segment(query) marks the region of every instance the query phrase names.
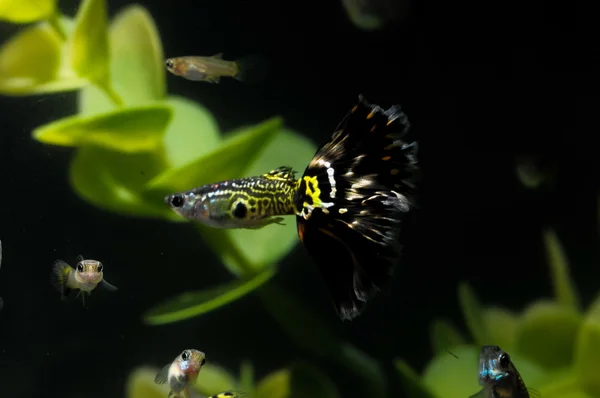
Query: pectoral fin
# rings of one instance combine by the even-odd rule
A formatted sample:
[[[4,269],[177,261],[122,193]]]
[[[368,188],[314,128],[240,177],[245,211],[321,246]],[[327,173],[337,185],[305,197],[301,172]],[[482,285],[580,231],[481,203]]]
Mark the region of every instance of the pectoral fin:
[[[171,365],[169,364],[168,364],[162,368],[156,375],[154,379],[154,383],[161,385],[166,383],[168,378],[169,369]]]
[[[112,292],[114,292],[118,290],[119,289],[115,286],[109,283],[105,280],[102,280],[100,284],[98,285],[103,289]]]

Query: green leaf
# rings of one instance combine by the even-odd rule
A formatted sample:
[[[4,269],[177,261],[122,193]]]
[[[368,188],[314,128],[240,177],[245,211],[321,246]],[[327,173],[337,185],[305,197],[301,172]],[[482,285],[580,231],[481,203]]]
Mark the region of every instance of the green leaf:
[[[249,164],[258,157],[265,148],[268,142],[275,137],[281,127],[282,122],[281,118],[273,118],[256,126],[250,127],[239,132],[225,141],[218,149],[183,166],[175,169],[169,169],[151,181],[148,185],[148,191],[161,197],[171,193],[185,191],[206,184],[223,180],[242,177]]]
[[[217,393],[231,389],[238,384],[234,376],[226,370],[224,368],[207,363],[203,366],[196,383],[192,388],[201,394],[211,396]]]
[[[33,137],[40,142],[53,145],[77,147],[87,145],[92,145],[119,152],[131,153],[152,151],[156,151],[160,147],[164,133],[172,115],[172,109],[164,104],[144,107],[122,109],[102,114],[86,117],[76,116],[65,118],[37,128],[33,133]]]
[[[465,283],[460,283],[458,290],[459,302],[467,325],[471,333],[473,338],[478,345],[485,345],[489,343],[490,337],[484,321],[483,308],[469,284]]]
[[[216,121],[212,114],[206,108],[195,102],[182,97],[170,96],[166,101],[174,110],[174,117],[169,126],[164,138],[165,154],[166,159],[170,167],[177,168],[189,163],[198,158],[206,155],[217,149],[222,141]]]
[[[107,16],[106,5],[105,0],[83,0],[78,10],[75,20],[75,26],[71,40],[71,60],[73,69],[77,72],[79,76],[87,78],[92,81],[100,83],[106,83],[109,77],[109,55],[108,51]]]
[[[435,396],[422,381],[417,373],[402,359],[395,359],[394,364],[399,374],[405,393],[408,398],[436,398],[436,394]]]
[[[271,373],[266,376],[257,384],[255,397],[274,398],[290,398],[291,390],[290,386],[291,374],[290,369],[282,369]],[[321,397],[312,395],[311,397]]]
[[[487,344],[492,345],[497,345],[503,348],[503,350],[510,352],[515,348],[515,339],[517,327],[520,321],[518,316],[507,310],[502,308],[487,308],[483,314],[483,318],[486,329],[489,333],[490,339]]]
[[[205,291],[187,292],[160,305],[147,312],[144,316],[144,320],[147,324],[156,325],[172,323],[197,316],[223,306],[240,298],[256,289],[269,280],[274,275],[275,269],[266,269],[265,271],[251,278],[238,280],[221,286],[215,287]]]
[[[117,14],[109,29],[109,47],[110,77],[115,91],[126,105],[142,105],[146,103],[163,99],[166,91],[163,61],[163,53],[161,41],[154,22],[151,16],[145,8],[139,5],[132,5]],[[115,106],[99,87],[90,86],[82,90],[79,100],[79,109],[82,114],[90,114],[107,111]]]
[[[59,34],[47,23],[43,22],[26,28],[4,43],[0,51],[0,93],[7,95],[25,95],[60,92],[73,90],[88,84],[87,80],[79,78],[71,69],[66,60],[65,46]]]
[[[53,15],[56,9],[57,0],[0,0],[0,20],[3,20],[14,23],[29,23],[40,20],[46,19]]]
[[[356,377],[361,379],[365,389],[364,394],[374,398],[378,397],[381,398],[388,398],[385,372],[377,361],[349,343],[344,342],[340,342],[340,349],[337,355],[332,358],[340,366],[344,367],[353,373]]]
[[[102,209],[129,216],[146,217],[177,220],[170,209],[166,208],[162,202],[156,203],[148,202],[140,196],[140,191],[146,182],[165,167],[164,162],[160,156],[152,153],[127,154],[86,145],[78,150],[71,165],[70,176],[72,187],[78,195],[88,202]]]
[[[592,396],[600,396],[600,332],[600,298],[597,298],[590,307],[578,332],[575,346],[575,357],[574,366],[580,381],[586,391]]]
[[[580,301],[575,286],[570,276],[569,267],[569,263],[555,231],[551,229],[546,229],[543,236],[548,260],[552,277],[556,300],[560,303],[571,307],[575,310],[581,310]]]
[[[430,332],[432,349],[434,353],[438,354],[450,349],[455,346],[462,345],[466,343],[460,333],[452,323],[442,320],[435,320],[431,326]]]
[[[583,316],[572,308],[552,302],[540,301],[530,306],[522,316],[515,335],[515,350],[532,361],[547,369],[558,369],[571,365],[573,358],[574,342],[583,320]]]
[[[290,381],[291,395],[278,395],[272,396],[264,395],[264,397],[269,397],[273,398],[278,397],[284,398],[288,397],[293,398],[305,398],[309,397],[322,398],[338,398],[340,395],[335,385],[327,375],[320,369],[303,362],[299,362],[292,365],[290,369],[291,373]],[[263,397],[263,395],[257,395],[257,397]]]
[[[170,393],[170,388],[168,384],[158,385],[154,383],[154,378],[160,369],[147,367],[141,367],[134,370],[128,377],[126,385],[126,398],[164,398]]]
[[[254,368],[251,362],[247,361],[242,361],[240,368],[240,388],[244,393],[254,397],[255,384],[254,381]]]

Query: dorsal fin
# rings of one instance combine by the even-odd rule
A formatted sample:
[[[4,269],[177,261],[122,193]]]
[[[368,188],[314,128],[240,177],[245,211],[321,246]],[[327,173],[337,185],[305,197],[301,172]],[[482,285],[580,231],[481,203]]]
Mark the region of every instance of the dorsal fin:
[[[214,55],[209,58],[219,59],[223,59],[223,53],[218,53]]]
[[[266,178],[275,180],[286,181],[296,181],[295,175],[295,171],[291,167],[287,166],[282,166],[270,171],[263,176]]]

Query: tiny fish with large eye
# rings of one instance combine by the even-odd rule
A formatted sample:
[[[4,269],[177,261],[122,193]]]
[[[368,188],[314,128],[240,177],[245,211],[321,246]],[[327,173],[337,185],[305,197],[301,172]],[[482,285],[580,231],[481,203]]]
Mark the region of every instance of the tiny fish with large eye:
[[[482,346],[479,358],[479,369],[478,380],[483,389],[469,398],[527,398],[540,397],[537,391],[527,388],[524,382],[512,361],[509,355],[497,346]]]
[[[163,367],[157,374],[154,379],[155,383],[160,385],[168,383],[171,389],[168,395],[168,398],[172,396],[175,398],[192,398],[193,395],[189,388],[191,384],[195,384],[199,373],[202,367],[205,363],[205,354],[199,350],[193,349],[186,349],[171,362]]]
[[[180,216],[217,228],[241,228],[254,229],[282,223],[283,216],[295,215],[298,235],[307,251],[313,258],[330,292],[336,310],[341,320],[352,320],[364,310],[366,304],[391,277],[400,259],[401,226],[415,205],[416,184],[419,178],[419,168],[417,162],[417,143],[407,139],[410,123],[398,105],[387,109],[368,103],[361,94],[357,103],[335,129],[331,139],[318,149],[300,179],[296,179],[294,170],[286,165],[262,175],[217,182],[167,196],[164,201]]]
[[[267,69],[266,61],[262,57],[256,56],[249,56],[243,57],[235,61],[227,61],[222,58],[223,54],[219,53],[212,56],[184,56],[165,59],[165,67],[171,74],[182,77],[188,80],[206,82],[215,84],[220,82],[221,77],[230,77],[246,83],[259,83],[265,78]]]
[[[73,268],[67,263],[62,260],[56,260],[53,266],[51,282],[59,291],[63,300],[74,290],[79,290],[78,298],[80,294],[85,306],[85,294],[90,295],[92,291],[98,287],[111,292],[118,290],[116,287],[109,283],[104,278],[104,266],[100,261],[88,259],[79,256],[76,268]]]

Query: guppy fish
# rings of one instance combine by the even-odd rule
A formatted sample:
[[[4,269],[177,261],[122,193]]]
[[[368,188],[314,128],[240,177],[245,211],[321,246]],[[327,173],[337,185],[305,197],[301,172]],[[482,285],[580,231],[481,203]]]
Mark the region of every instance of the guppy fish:
[[[90,295],[92,290],[96,289],[99,286],[106,290],[113,292],[118,289],[103,279],[103,265],[100,261],[85,259],[79,255],[77,265],[75,269],[65,262],[61,260],[56,260],[53,266],[52,283],[61,293],[61,297],[63,300],[70,294],[72,290],[80,290],[78,297],[81,295],[85,306],[85,294]]]
[[[205,353],[194,349],[186,349],[174,359],[172,363],[168,364],[159,371],[155,377],[155,383],[160,385],[168,383],[171,389],[168,395],[168,398],[172,396],[176,398],[189,398],[191,394],[188,388],[192,384],[194,384],[202,367],[205,363]]]
[[[528,390],[525,385],[523,380],[510,358],[510,356],[497,346],[483,346],[480,353],[479,360],[479,384],[484,387],[480,392],[469,398],[529,398],[539,396],[534,390]]]
[[[418,170],[417,159],[417,143],[404,139],[411,125],[399,105],[386,109],[368,103],[361,94],[358,102],[336,128],[331,139],[316,152],[300,179],[295,179],[295,173],[290,167],[281,167],[263,175],[219,182],[167,196],[164,201],[179,215],[218,228],[260,228],[273,223],[281,223],[284,215],[296,215],[298,235],[308,252],[313,257],[330,292],[337,312],[342,320],[351,320],[362,312],[366,304],[389,278],[400,257],[400,225],[407,214],[413,207]]]
[[[221,77],[231,77],[244,82],[256,82],[263,79],[266,72],[266,63],[261,57],[255,56],[249,56],[241,58],[235,61],[227,61],[222,59],[223,54],[219,53],[209,57],[199,56],[185,56],[166,59],[165,64],[168,71],[176,76],[180,76],[188,80],[212,83],[219,83]]]

